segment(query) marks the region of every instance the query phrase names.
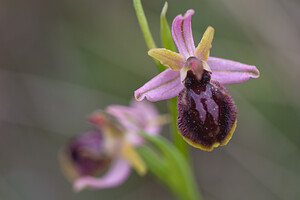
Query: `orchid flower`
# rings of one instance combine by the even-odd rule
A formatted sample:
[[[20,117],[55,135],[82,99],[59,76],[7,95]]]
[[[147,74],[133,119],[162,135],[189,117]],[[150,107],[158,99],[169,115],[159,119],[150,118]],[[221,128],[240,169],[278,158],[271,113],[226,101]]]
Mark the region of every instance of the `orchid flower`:
[[[132,167],[141,175],[145,174],[147,169],[143,161],[134,148],[143,144],[143,140],[137,131],[142,131],[150,135],[157,135],[160,131],[159,113],[153,105],[148,102],[138,102],[134,101],[130,107],[118,105],[111,105],[104,111],[96,111],[90,115],[89,120],[97,129],[86,132],[76,137],[67,144],[60,153],[60,159],[63,170],[65,174],[74,184],[74,189],[77,191],[87,188],[96,189],[114,187],[119,185],[125,181],[129,175]],[[98,177],[101,172],[102,176]],[[102,173],[107,170],[105,174]]]
[[[179,15],[173,20],[172,27],[172,35],[179,53],[174,52],[163,48],[154,48],[149,50],[148,54],[169,68],[159,74],[139,89],[135,91],[135,97],[139,102],[145,98],[151,101],[156,101],[168,99],[178,96],[177,110],[178,110],[178,123],[179,132],[188,143],[198,148],[209,151],[218,146],[227,144],[235,130],[236,124],[237,109],[232,98],[229,93],[223,85],[247,81],[251,78],[259,78],[259,72],[255,66],[244,64],[234,61],[209,56],[215,29],[209,26],[205,32],[199,44],[195,48],[191,27],[191,18],[195,10],[189,9],[184,16]]]

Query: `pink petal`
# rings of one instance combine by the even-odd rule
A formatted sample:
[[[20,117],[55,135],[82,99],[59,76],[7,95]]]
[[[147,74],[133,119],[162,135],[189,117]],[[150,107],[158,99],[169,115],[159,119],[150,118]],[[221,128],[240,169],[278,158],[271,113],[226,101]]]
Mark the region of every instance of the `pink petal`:
[[[244,82],[250,79],[250,77],[255,78],[259,78],[260,74],[257,68],[253,65],[249,65],[234,61],[220,58],[213,57],[209,57],[207,61],[207,63],[210,67],[212,71],[212,80],[216,80],[222,84],[228,84],[239,83]]]
[[[160,133],[161,129],[161,125],[156,124],[158,123],[153,123],[158,116],[159,118],[159,113],[155,106],[151,103],[147,101],[141,101],[139,102],[134,100],[131,104],[133,108],[140,112],[140,113],[143,118],[142,117],[143,126],[143,130],[147,133],[151,135],[156,135]]]
[[[125,127],[127,130],[127,137],[131,144],[135,146],[141,145],[144,141],[142,137],[137,132],[141,130],[151,135],[156,135],[161,131],[161,126],[152,122],[160,115],[158,111],[153,104],[147,101],[140,101],[140,102],[133,100],[130,107],[118,105],[112,105],[107,107],[106,111],[117,118]]]
[[[186,57],[187,58],[193,55],[195,50],[195,46],[194,44],[191,26],[191,16],[194,14],[194,10],[190,9],[191,10],[188,10],[184,16],[180,15],[179,15],[173,20],[172,27],[172,33],[173,39],[175,42],[177,46],[179,53]]]
[[[162,72],[149,81],[143,86],[137,90],[136,90],[134,94],[137,101],[142,101],[145,97],[150,101],[158,101],[172,98],[178,95],[178,93],[184,88],[181,84],[180,77],[180,72],[178,71],[174,71],[170,69],[166,69],[166,70]]]
[[[115,187],[121,184],[126,180],[130,173],[130,169],[131,169],[130,165],[127,161],[122,158],[119,158],[115,160],[115,161],[107,173],[102,177],[96,178],[98,177],[86,176],[82,177],[78,179],[74,182],[74,187],[75,191],[79,191],[87,187],[93,189],[101,189],[106,188]]]
[[[134,131],[134,132],[139,130],[141,128],[139,128],[141,123],[140,120],[140,112],[135,109],[134,109],[131,107],[119,105],[111,105],[106,108],[106,110],[107,112],[112,115],[116,117],[123,125],[127,130]]]
[[[123,125],[126,128],[127,132],[127,138],[130,142],[132,145],[137,146],[141,145],[144,141],[142,137],[138,134],[138,131],[142,129],[142,123],[141,121],[142,117],[140,111],[139,111],[132,107],[123,106],[119,105],[110,105],[112,106],[107,107],[106,111],[116,117]]]

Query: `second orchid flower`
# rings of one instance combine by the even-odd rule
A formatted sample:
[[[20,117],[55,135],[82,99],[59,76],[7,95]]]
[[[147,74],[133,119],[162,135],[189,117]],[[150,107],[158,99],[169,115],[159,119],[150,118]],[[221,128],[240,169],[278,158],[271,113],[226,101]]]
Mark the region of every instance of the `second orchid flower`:
[[[60,153],[60,159],[63,171],[69,180],[73,182],[75,191],[79,191],[85,188],[98,189],[108,188],[118,186],[126,180],[130,173],[132,166],[141,176],[146,173],[146,166],[140,157],[135,148],[143,144],[144,140],[137,132],[142,131],[150,135],[156,135],[160,132],[162,119],[154,106],[148,102],[138,102],[134,101],[131,106],[113,105],[109,106],[105,111],[96,111],[89,116],[89,121],[97,128],[79,135],[73,139],[64,147]],[[103,174],[102,177],[98,175]]]

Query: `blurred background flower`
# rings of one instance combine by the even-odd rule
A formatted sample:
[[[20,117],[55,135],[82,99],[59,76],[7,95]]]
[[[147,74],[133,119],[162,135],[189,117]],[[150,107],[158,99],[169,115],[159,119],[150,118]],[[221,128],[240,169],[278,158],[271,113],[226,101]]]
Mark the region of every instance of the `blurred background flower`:
[[[125,105],[133,96],[133,91],[156,74],[156,68],[149,56],[136,17],[131,0],[93,1],[64,0],[60,1],[43,1],[33,0],[23,1],[5,0],[0,2],[0,125],[1,129],[0,152],[0,199],[14,200],[23,199],[39,200],[66,199],[175,199],[166,189],[149,175],[142,179],[133,172],[127,183],[118,188],[74,194],[71,185],[62,177],[57,160],[57,151],[68,138],[88,129],[90,125],[82,123],[84,117],[96,108],[103,108],[112,103]],[[211,51],[211,55],[256,65],[262,74],[259,80],[251,80],[244,84],[228,86],[239,109],[239,121],[234,137],[228,145],[209,153],[191,148],[194,168],[204,199],[298,199],[300,180],[300,134],[300,105],[299,80],[300,29],[299,16],[300,2],[291,0],[254,0],[250,1],[224,0],[204,1],[190,0],[185,2],[174,0],[169,2],[168,17],[170,23],[175,16],[191,8],[196,9],[192,24],[195,41],[199,41],[206,27],[211,24],[215,29],[214,47]],[[154,38],[159,41],[159,17],[164,1],[142,1]],[[164,113],[166,109],[166,102],[158,102],[159,110]],[[164,133],[168,138],[168,131],[165,127]]]
[[[116,187],[125,182],[129,175],[132,167],[136,170],[139,175],[144,176],[147,172],[147,167],[137,152],[136,147],[141,145],[145,142],[138,132],[143,131],[150,135],[158,135],[161,128],[158,121],[159,114],[155,107],[149,102],[144,101],[140,102],[133,101],[131,106],[111,105],[104,111],[100,110],[96,111],[89,116],[89,121],[95,126],[94,129],[80,134],[75,137],[66,143],[59,153],[59,160],[63,171],[65,175],[72,183],[75,191],[80,191],[86,188],[93,189],[100,189]]]

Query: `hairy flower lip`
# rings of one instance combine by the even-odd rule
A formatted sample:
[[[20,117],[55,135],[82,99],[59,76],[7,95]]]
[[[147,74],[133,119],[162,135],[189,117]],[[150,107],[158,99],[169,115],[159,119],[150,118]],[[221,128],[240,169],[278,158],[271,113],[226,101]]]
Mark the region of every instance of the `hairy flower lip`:
[[[185,85],[185,89],[178,95],[178,105],[177,103],[178,116],[177,120],[179,133],[183,136],[183,139],[191,145],[206,151],[210,151],[219,146],[226,145],[232,136],[236,126],[237,110],[234,102],[227,89],[219,83],[215,81],[210,81],[210,75],[208,71],[203,75],[208,77],[197,81],[197,79],[193,72],[189,71]]]
[[[234,132],[236,128],[237,124],[237,120],[236,120],[229,133],[224,140],[225,141],[219,142],[215,142],[209,146],[197,143],[195,143],[195,142],[184,137],[183,138],[186,142],[192,146],[196,147],[197,148],[201,149],[201,150],[210,152],[214,150],[214,148],[216,148],[220,146],[224,146],[227,145],[230,140],[231,139]],[[180,131],[179,129],[179,133],[182,134]]]
[[[82,176],[87,175],[96,175],[99,173],[104,171],[110,163],[112,159],[111,160],[112,153],[104,150],[105,149],[104,142],[104,138],[101,130],[92,130],[71,139],[66,146],[61,149],[59,156],[63,171],[65,173],[67,178],[71,181],[73,181]]]

